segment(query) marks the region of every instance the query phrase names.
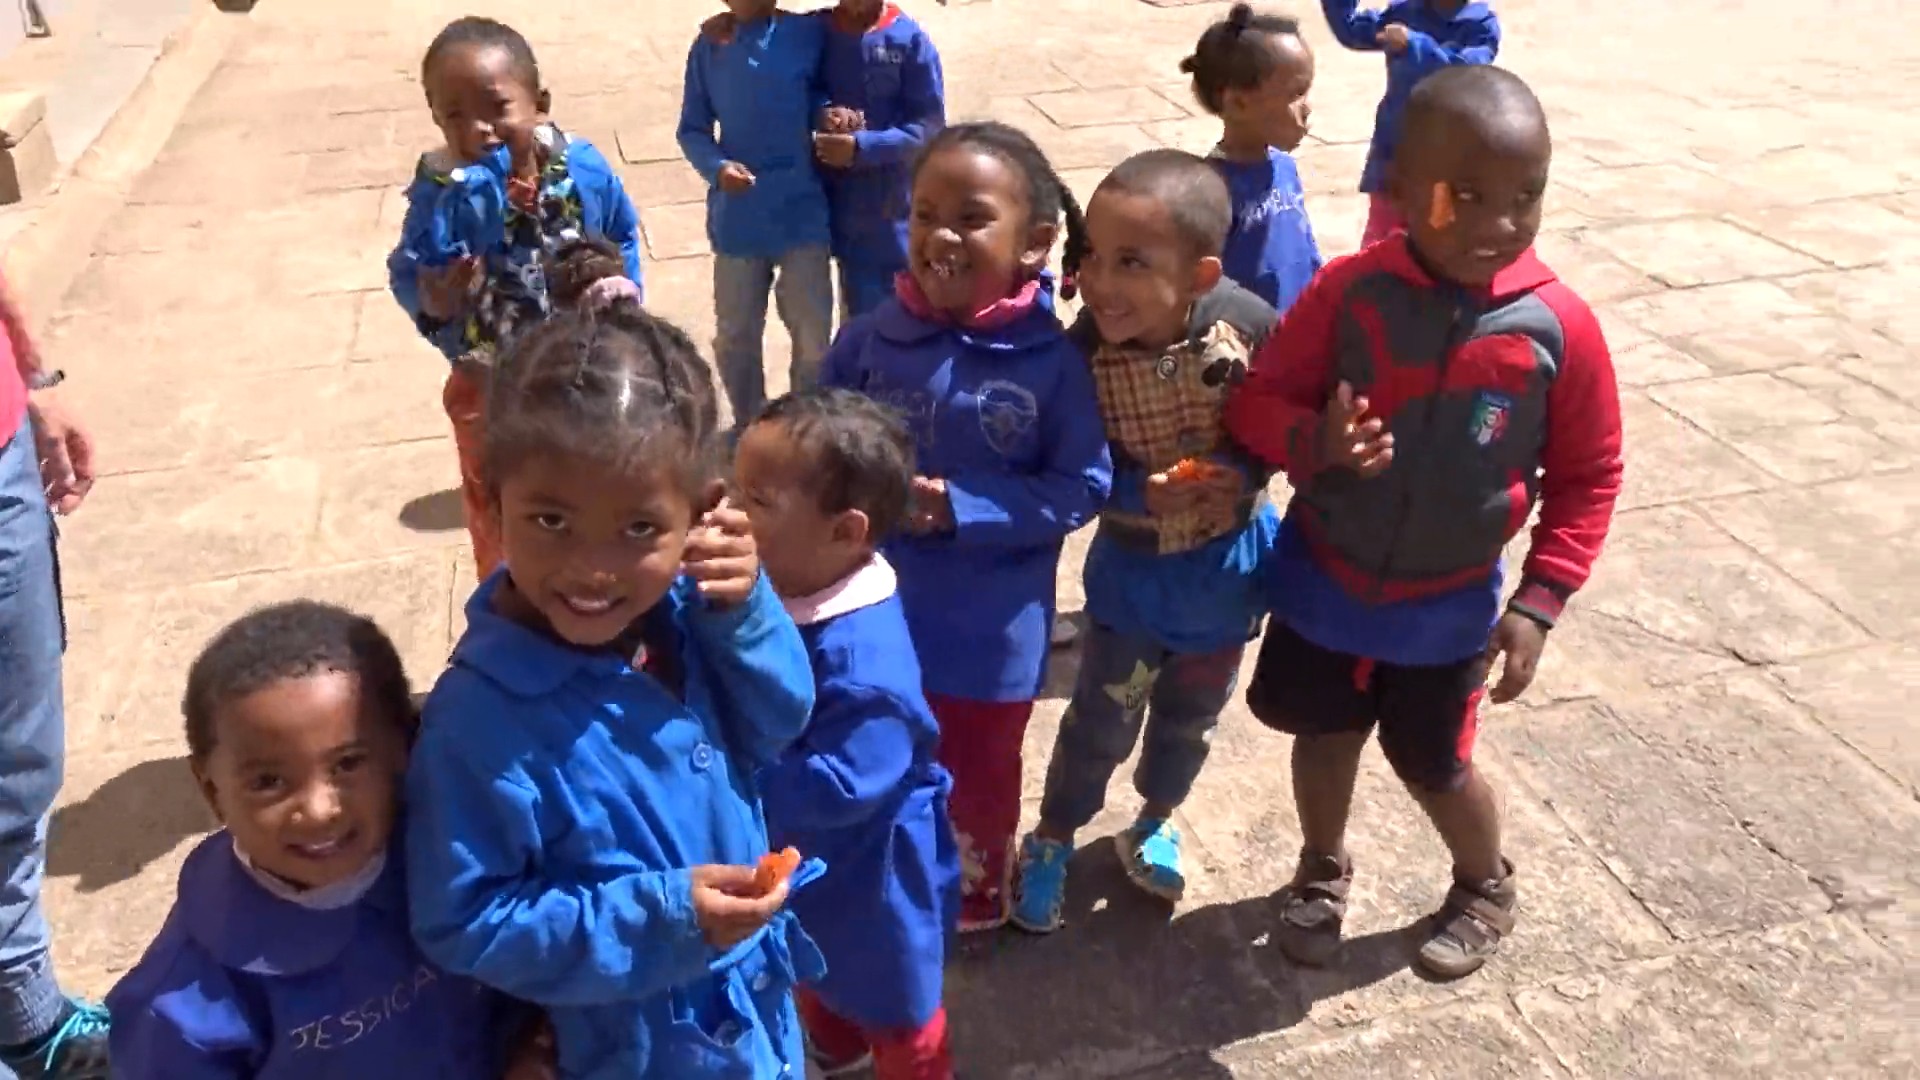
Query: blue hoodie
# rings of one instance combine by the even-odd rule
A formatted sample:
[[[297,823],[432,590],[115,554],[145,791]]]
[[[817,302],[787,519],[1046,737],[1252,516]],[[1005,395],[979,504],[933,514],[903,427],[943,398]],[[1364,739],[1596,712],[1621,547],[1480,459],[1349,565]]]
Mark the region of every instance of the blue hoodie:
[[[824,75],[829,103],[864,111],[866,128],[856,133],[856,158],[850,169],[822,168],[831,207],[833,248],[849,286],[848,309],[855,317],[875,309],[891,295],[893,276],[905,268],[912,160],[926,140],[945,123],[945,100],[941,60],[928,34],[913,20],[889,3],[874,26],[862,32],[847,32],[836,27],[832,8],[815,14],[831,27],[826,49]]]
[[[1381,11],[1359,11],[1356,0],[1322,0],[1324,13],[1335,38],[1349,50],[1376,50],[1379,29],[1392,23],[1407,26],[1409,45],[1402,54],[1387,57],[1387,88],[1376,112],[1376,123],[1360,187],[1364,193],[1384,191],[1386,169],[1399,139],[1403,110],[1415,85],[1429,74],[1451,64],[1493,64],[1502,38],[1499,24],[1489,3],[1469,2],[1451,16],[1440,16],[1426,0],[1393,0]]]
[[[707,231],[712,251],[721,256],[775,259],[797,248],[830,244],[828,204],[814,160],[812,132],[825,100],[820,78],[828,30],[824,19],[776,12],[772,17],[739,24],[730,43],[717,44],[701,34],[690,47],[677,140],[686,158],[709,185]],[[756,182],[745,192],[731,195],[718,188],[718,171],[727,162],[739,163],[753,174]]]
[[[421,333],[452,360],[477,346],[493,344],[490,326],[477,316],[440,324],[419,307],[418,271],[423,268],[441,269],[461,257],[483,258],[490,287],[517,292],[539,314],[547,309],[539,249],[532,247],[507,199],[506,181],[511,171],[510,150],[503,144],[478,163],[455,165],[442,150],[422,156],[407,192],[408,205],[399,242],[388,258],[390,292],[415,322]],[[541,177],[541,203],[548,217],[541,238],[548,249],[580,236],[601,238],[620,246],[628,278],[642,285],[639,219],[619,177],[601,153],[587,141],[570,137],[547,124],[539,136],[550,157]]]
[[[924,1027],[941,1007],[945,949],[958,916],[961,870],[946,807],[952,779],[934,757],[939,731],[922,691],[921,676],[891,567],[877,554],[867,565],[820,596],[788,602],[810,654],[817,688],[814,713],[804,734],[760,779],[773,847],[789,846],[827,861],[832,871],[793,900],[792,909],[827,961],[828,975],[812,988],[835,1014],[869,1031],[911,1031]]]
[[[650,655],[679,670],[682,694],[614,652],[576,649],[495,613],[493,603],[505,570],[482,583],[467,605],[468,628],[428,700],[408,779],[409,865],[414,932],[423,950],[441,966],[547,1008],[555,1029],[561,1074],[573,1080],[797,1075],[803,1067],[801,1034],[789,994],[794,982],[823,974],[818,952],[788,911],[725,955],[709,945],[694,918],[690,868],[706,864],[752,865],[769,847],[752,774],[778,756],[804,727],[813,702],[813,682],[799,633],[764,579],[735,610],[709,609],[684,578],[647,617],[657,639],[678,640],[679,652]]]
[[[1283,313],[1323,264],[1307,213],[1303,187],[1294,159],[1284,151],[1270,148],[1266,161],[1255,163],[1236,162],[1217,155],[1212,159],[1229,187],[1233,211],[1232,227],[1222,254],[1224,275]]]
[[[225,829],[203,840],[188,856],[180,872],[176,903],[154,942],[107,996],[115,1077],[131,1080],[324,1080],[344,1076],[397,1076],[454,1080],[497,1080],[503,1068],[506,1042],[524,1022],[523,1008],[475,982],[442,971],[423,957],[410,936],[402,856],[395,851],[372,886],[357,902],[327,910],[311,909],[273,895],[244,868]]]
[[[1051,294],[1043,288],[1034,308],[1003,327],[975,331],[916,317],[895,298],[843,329],[824,360],[820,383],[858,390],[901,411],[916,437],[918,473],[946,481],[956,525],[952,533],[894,538],[884,549],[899,576],[900,591],[929,692],[976,701],[1017,702],[1034,700],[1043,685],[1055,602],[1055,579],[1064,537],[1088,523],[1109,494],[1111,463],[1092,377],[1079,347],[1067,337],[1054,312]]]

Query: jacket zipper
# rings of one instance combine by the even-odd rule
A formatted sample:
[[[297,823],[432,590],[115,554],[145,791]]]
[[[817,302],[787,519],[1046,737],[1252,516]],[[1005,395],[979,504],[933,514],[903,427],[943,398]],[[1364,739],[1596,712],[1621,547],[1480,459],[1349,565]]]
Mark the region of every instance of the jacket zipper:
[[[1472,324],[1467,321],[1467,305],[1462,301],[1456,301],[1451,313],[1448,331],[1443,341],[1437,365],[1436,383],[1425,404],[1424,429],[1431,440],[1440,394],[1444,389],[1453,351],[1471,334]],[[1406,477],[1395,520],[1389,534],[1389,543],[1376,572],[1372,598],[1377,602],[1385,590],[1395,563],[1395,557],[1416,497],[1418,477],[1410,474]]]

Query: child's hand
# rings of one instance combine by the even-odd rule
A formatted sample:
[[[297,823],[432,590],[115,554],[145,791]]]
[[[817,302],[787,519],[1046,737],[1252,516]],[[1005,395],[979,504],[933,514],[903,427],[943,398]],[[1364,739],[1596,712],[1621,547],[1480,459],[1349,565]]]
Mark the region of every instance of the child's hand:
[[[1145,486],[1144,501],[1148,514],[1155,517],[1170,518],[1182,515],[1193,509],[1200,485],[1198,481],[1178,479],[1171,470],[1148,475]]]
[[[830,134],[850,134],[865,128],[864,112],[843,106],[830,106],[824,111],[823,130]]]
[[[702,598],[711,605],[721,608],[733,607],[745,601],[752,591],[758,578],[760,567],[747,516],[744,512],[723,501],[718,507],[706,514],[690,533],[683,554],[684,569],[695,580]]]
[[[781,910],[789,894],[789,884],[783,880],[770,892],[759,894],[756,884],[756,868],[746,866],[706,865],[692,868],[692,904],[697,924],[711,946],[724,951],[749,937]]]
[[[1247,477],[1240,469],[1215,462],[1207,469],[1199,480],[1187,485],[1194,490],[1193,505],[1201,514],[1210,519],[1231,517],[1247,494],[1248,484]]]
[[[550,1021],[543,1016],[536,1023],[531,1023],[512,1047],[502,1080],[558,1080],[556,1043]]]
[[[738,23],[732,12],[728,11],[714,15],[702,24],[700,33],[703,38],[716,45],[726,45],[733,41]]]
[[[723,164],[718,173],[718,185],[722,191],[731,194],[744,193],[753,187],[756,181],[753,173],[740,163],[730,161]]]
[[[1486,652],[1489,668],[1504,655],[1504,662],[1498,682],[1491,691],[1490,698],[1494,703],[1503,704],[1517,699],[1530,685],[1534,678],[1547,640],[1548,629],[1539,622],[1519,612],[1509,611],[1497,623]]]
[[[1393,436],[1384,431],[1384,422],[1378,418],[1362,420],[1369,403],[1365,397],[1356,397],[1350,384],[1342,381],[1329,403],[1324,417],[1325,459],[1328,466],[1348,468],[1364,478],[1376,475],[1388,467],[1393,460]]]
[[[918,535],[930,535],[953,530],[956,526],[946,480],[916,475],[913,480],[909,531]]]
[[[431,318],[442,323],[451,321],[465,313],[472,295],[479,285],[481,272],[481,260],[472,256],[463,256],[440,268],[423,267],[416,271],[421,310]]]
[[[836,168],[848,168],[854,164],[858,144],[852,134],[830,133],[816,133],[813,137],[813,144],[816,155],[822,164]]]
[[[1399,55],[1407,49],[1409,42],[1409,33],[1406,26],[1398,23],[1385,26],[1377,33],[1376,42],[1388,55]]]

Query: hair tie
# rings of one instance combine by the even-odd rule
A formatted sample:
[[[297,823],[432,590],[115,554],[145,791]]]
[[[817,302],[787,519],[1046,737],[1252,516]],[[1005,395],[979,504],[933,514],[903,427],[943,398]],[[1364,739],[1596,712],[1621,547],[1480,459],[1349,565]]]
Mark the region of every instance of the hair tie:
[[[1184,74],[1196,74],[1198,67],[1198,61],[1197,56],[1188,56],[1181,61],[1179,65],[1179,70]]]

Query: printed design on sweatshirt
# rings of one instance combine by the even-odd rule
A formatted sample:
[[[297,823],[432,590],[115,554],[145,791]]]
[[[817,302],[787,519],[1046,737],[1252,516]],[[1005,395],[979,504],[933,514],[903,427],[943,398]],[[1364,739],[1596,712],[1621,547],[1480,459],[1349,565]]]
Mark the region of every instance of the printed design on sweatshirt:
[[[1004,457],[1013,456],[1022,441],[1036,425],[1038,417],[1037,399],[1032,391],[1014,382],[996,379],[983,382],[977,393],[979,423],[985,441],[997,453]]]
[[[934,445],[936,434],[935,418],[937,412],[933,396],[924,389],[869,385],[863,389],[875,401],[895,411],[906,426],[915,445],[923,452]]]
[[[441,975],[429,965],[421,964],[415,970],[382,993],[377,994],[338,1013],[321,1017],[287,1032],[291,1051],[330,1051],[351,1045],[386,1023],[394,1021],[412,1009],[422,995],[434,989],[441,981]],[[484,992],[480,984],[474,983],[467,989],[471,994]]]
[[[1251,200],[1237,207],[1233,229],[1237,232],[1256,228],[1270,220],[1285,215],[1305,215],[1305,197],[1302,191],[1277,187],[1268,191],[1257,201]]]
[[[1483,390],[1478,394],[1472,414],[1470,429],[1476,443],[1483,448],[1490,447],[1501,440],[1508,431],[1513,402],[1507,395]]]

